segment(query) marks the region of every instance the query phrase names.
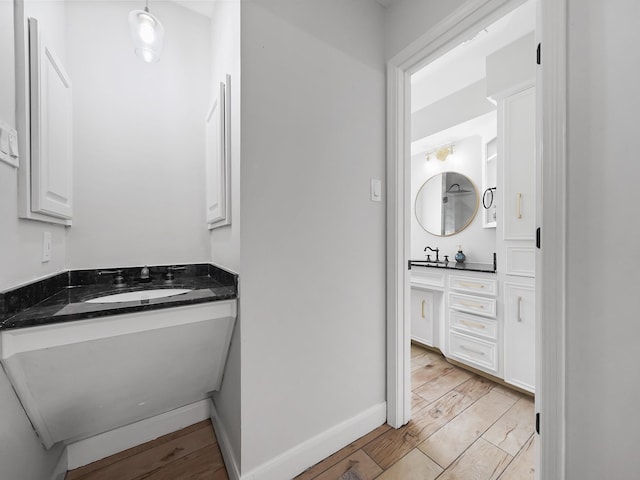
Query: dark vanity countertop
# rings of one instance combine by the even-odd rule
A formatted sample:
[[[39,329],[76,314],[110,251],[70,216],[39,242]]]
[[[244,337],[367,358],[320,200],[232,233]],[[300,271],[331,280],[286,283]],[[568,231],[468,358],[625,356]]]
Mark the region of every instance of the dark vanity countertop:
[[[167,267],[150,267],[152,282],[141,282],[135,276],[135,272],[140,272],[140,267],[122,269],[128,286],[115,288],[112,276],[97,276],[97,270],[68,271],[0,294],[0,330],[12,329],[100,317],[203,303],[237,298],[237,275],[215,266],[207,264],[188,265],[186,270],[176,272],[174,280],[170,283],[165,282],[163,273]],[[85,303],[86,300],[107,295],[160,288],[183,288],[192,290],[183,294],[162,298],[113,303]]]
[[[411,267],[418,266],[424,267],[445,269],[461,271],[469,271],[487,273],[496,273],[496,268],[494,264],[475,263],[465,262],[464,263],[450,262],[446,264],[442,263],[429,262],[422,260],[412,260],[409,262]]]

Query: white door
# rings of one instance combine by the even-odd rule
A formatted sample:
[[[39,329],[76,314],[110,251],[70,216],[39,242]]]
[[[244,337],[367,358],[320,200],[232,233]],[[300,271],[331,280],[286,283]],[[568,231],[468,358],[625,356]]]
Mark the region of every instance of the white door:
[[[531,392],[535,392],[535,287],[530,285],[505,283],[504,289],[505,295],[504,336],[504,378],[507,382]]]
[[[434,296],[433,292],[426,291],[413,288],[411,290],[411,335],[413,339],[425,345],[434,346]]]

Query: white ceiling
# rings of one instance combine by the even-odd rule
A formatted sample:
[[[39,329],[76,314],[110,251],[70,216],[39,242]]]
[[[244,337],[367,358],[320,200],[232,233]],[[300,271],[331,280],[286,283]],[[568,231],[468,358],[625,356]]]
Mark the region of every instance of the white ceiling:
[[[494,111],[470,120],[411,143],[411,155],[432,151],[441,146],[445,145],[454,144],[463,139],[476,135],[480,135],[485,143],[496,136],[497,126],[497,112]]]
[[[396,3],[400,0],[376,0],[377,2],[386,8],[388,8],[394,3]]]
[[[184,7],[208,17],[212,19],[213,13],[215,0],[171,0]]]
[[[535,20],[536,16],[535,3],[531,0],[518,8],[476,35],[474,39],[464,42],[415,73],[412,77],[412,96],[411,109],[413,113],[465,87],[485,78],[485,57],[492,53],[520,38],[535,29]]]

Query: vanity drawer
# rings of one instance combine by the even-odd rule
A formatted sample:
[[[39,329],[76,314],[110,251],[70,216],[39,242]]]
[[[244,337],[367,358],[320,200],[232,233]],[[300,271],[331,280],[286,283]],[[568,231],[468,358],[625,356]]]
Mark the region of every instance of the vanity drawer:
[[[462,332],[486,337],[493,340],[497,340],[498,330],[497,321],[495,320],[467,314],[454,310],[449,310],[450,328]]]
[[[419,287],[435,287],[438,289],[444,289],[445,285],[445,275],[443,272],[431,267],[412,266],[411,271],[411,285]]]
[[[449,288],[453,290],[484,295],[497,296],[497,280],[488,278],[481,278],[452,275],[451,274]]]
[[[477,314],[493,318],[496,317],[496,298],[486,298],[449,292],[449,308],[455,310]]]
[[[485,370],[489,370],[496,373],[498,369],[497,360],[497,345],[494,343],[478,339],[462,334],[455,332],[450,332],[450,348],[449,355],[453,358],[471,366],[475,366]]]

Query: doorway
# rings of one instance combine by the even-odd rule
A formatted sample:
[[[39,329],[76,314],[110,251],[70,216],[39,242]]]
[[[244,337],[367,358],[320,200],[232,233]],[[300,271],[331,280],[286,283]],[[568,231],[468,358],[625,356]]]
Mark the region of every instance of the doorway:
[[[562,478],[563,464],[564,304],[564,181],[564,136],[566,41],[566,3],[547,0],[538,0],[536,42],[544,39],[544,60],[536,72],[536,84],[542,93],[536,97],[536,161],[537,179],[536,226],[543,227],[538,236],[545,248],[535,248],[535,261],[536,351],[536,412],[543,413],[537,420],[543,434],[539,439],[537,478]],[[517,0],[504,2],[486,1],[470,1],[437,25],[411,46],[390,61],[388,66],[389,118],[387,186],[389,202],[388,235],[389,270],[388,275],[388,422],[397,428],[410,420],[411,413],[409,340],[410,336],[409,301],[410,282],[408,261],[412,259],[409,230],[411,209],[409,168],[411,75],[463,42],[470,40],[490,25],[524,3]]]

